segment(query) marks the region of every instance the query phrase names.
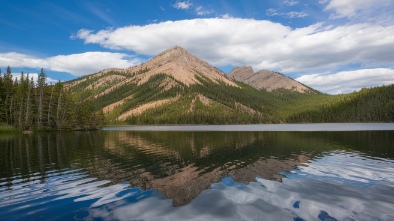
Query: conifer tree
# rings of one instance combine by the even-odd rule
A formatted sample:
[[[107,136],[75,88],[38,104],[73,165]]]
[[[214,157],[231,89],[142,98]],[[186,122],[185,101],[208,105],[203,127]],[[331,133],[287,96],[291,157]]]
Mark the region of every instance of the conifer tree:
[[[31,113],[33,109],[32,106],[32,100],[33,96],[32,92],[34,88],[34,83],[33,76],[29,82],[29,75],[27,75],[27,94],[25,119],[25,128],[23,129],[30,129],[32,125],[31,124],[32,120],[31,119],[32,113]]]
[[[4,73],[3,83],[5,96],[5,103],[4,101],[5,107],[4,106],[5,112],[6,123],[11,124],[12,122],[12,118],[10,110],[10,106],[12,106],[13,85],[12,75],[10,66],[8,66],[6,70],[6,73]]]
[[[42,129],[43,125],[43,111],[44,93],[44,88],[46,80],[46,75],[43,69],[42,68],[38,78],[37,84],[39,96],[38,105],[38,120],[37,125],[38,129]]]
[[[1,72],[1,68],[0,70],[0,123],[5,121],[5,106],[6,108],[5,101],[5,91],[3,77]]]

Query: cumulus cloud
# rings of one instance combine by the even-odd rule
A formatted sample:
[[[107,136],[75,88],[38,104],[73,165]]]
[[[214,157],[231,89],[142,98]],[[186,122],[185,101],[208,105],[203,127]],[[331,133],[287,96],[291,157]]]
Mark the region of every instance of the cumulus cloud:
[[[60,72],[66,72],[78,76],[89,74],[105,69],[113,67],[121,68],[125,68],[139,64],[141,60],[123,53],[99,52],[87,52],[79,54],[64,55],[52,56],[54,57],[41,58],[19,53],[12,52],[10,53],[6,53],[0,54],[0,66],[22,67],[33,68],[43,68]]]
[[[349,18],[353,17],[358,13],[362,11],[368,11],[375,10],[379,8],[382,8],[390,6],[389,5],[393,6],[394,5],[392,1],[393,0],[356,0],[358,1],[350,0],[327,0],[325,1],[320,1],[321,4],[324,4],[328,2],[328,4],[325,8],[325,11],[332,11],[331,18],[345,18],[345,17]]]
[[[8,52],[10,53],[0,53],[0,66],[23,67],[28,67],[35,68],[48,67],[48,62],[43,59],[42,59],[24,54],[17,53],[13,52]]]
[[[93,43],[112,49],[124,49],[147,55],[155,55],[175,45],[183,47],[199,57],[216,66],[233,65],[250,65],[257,69],[267,69],[285,72],[324,68],[353,63],[371,67],[375,65],[392,65],[392,59],[394,55],[394,26],[373,25],[367,23],[334,27],[317,24],[302,28],[293,29],[278,23],[262,20],[230,18],[228,19],[218,18],[198,19],[174,21],[169,21],[142,26],[130,26],[109,30],[102,30],[95,32],[90,30],[82,29],[76,34],[76,38],[83,39],[86,44]]]
[[[67,55],[62,55],[51,57],[46,59],[50,64],[49,68],[56,71],[67,72],[79,76],[96,72],[105,69],[114,67],[121,68],[126,68],[140,63],[142,61],[140,59],[134,58],[122,53],[100,52],[84,52],[86,53]]]
[[[333,94],[349,93],[354,91],[358,91],[363,88],[372,87],[378,85],[387,85],[394,84],[394,69],[380,68],[374,69],[364,69],[352,71],[343,71],[338,73],[332,74],[328,73],[318,74],[304,75],[296,79],[298,81],[311,87],[326,93]]]

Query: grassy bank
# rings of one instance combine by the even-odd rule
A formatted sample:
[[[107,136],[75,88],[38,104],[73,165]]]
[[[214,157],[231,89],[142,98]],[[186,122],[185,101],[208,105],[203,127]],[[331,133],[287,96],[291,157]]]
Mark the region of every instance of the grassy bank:
[[[17,132],[18,130],[14,127],[8,125],[0,124],[0,133],[4,133]]]

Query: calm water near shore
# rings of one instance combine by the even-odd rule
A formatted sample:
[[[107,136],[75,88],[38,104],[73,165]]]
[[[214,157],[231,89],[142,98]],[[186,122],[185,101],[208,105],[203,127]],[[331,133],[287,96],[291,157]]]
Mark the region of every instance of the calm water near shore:
[[[394,130],[394,123],[326,123],[315,123],[313,124],[259,124],[237,125],[192,125],[180,126],[174,125],[162,126],[116,126],[104,128],[103,130],[138,131],[373,131]]]
[[[101,131],[42,133],[27,135],[0,135],[0,220],[394,220],[394,124],[328,124],[272,126],[270,132],[265,125],[183,126],[169,126],[109,127]]]

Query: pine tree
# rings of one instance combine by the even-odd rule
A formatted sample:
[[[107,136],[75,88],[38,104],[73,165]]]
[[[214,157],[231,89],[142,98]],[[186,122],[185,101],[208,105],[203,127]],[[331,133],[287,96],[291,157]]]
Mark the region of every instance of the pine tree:
[[[33,76],[29,82],[29,75],[27,75],[27,94],[25,119],[25,128],[23,129],[29,129],[33,126],[31,124],[32,120],[31,118],[32,114],[33,113],[31,113],[33,109],[32,106],[32,100],[33,96],[32,92],[34,88],[34,83]]]
[[[46,74],[45,74],[43,69],[41,69],[41,71],[38,77],[37,85],[39,94],[38,107],[38,120],[37,125],[38,129],[42,129],[43,125],[43,111],[44,93],[44,89],[46,81]]]
[[[0,123],[5,122],[5,111],[6,113],[5,97],[6,93],[5,95],[4,81],[2,76],[1,69],[0,70]]]
[[[23,115],[24,111],[23,110],[24,104],[24,100],[26,89],[26,84],[24,72],[22,71],[19,81],[16,86],[17,90],[16,91],[15,101],[17,108],[19,105],[19,110],[13,112],[16,113],[16,117],[18,120],[17,126],[22,129],[24,125],[23,124]]]
[[[10,66],[8,66],[6,70],[6,73],[4,73],[3,83],[5,94],[5,100],[4,104],[5,104],[4,110],[5,108],[5,117],[6,123],[11,124],[12,122],[12,115],[10,110],[10,106],[12,106],[13,85],[12,74]]]
[[[48,106],[47,121],[48,125],[51,126],[52,126],[51,120],[52,108],[52,103],[54,91],[55,88],[52,84],[51,86],[52,88],[49,102]]]

